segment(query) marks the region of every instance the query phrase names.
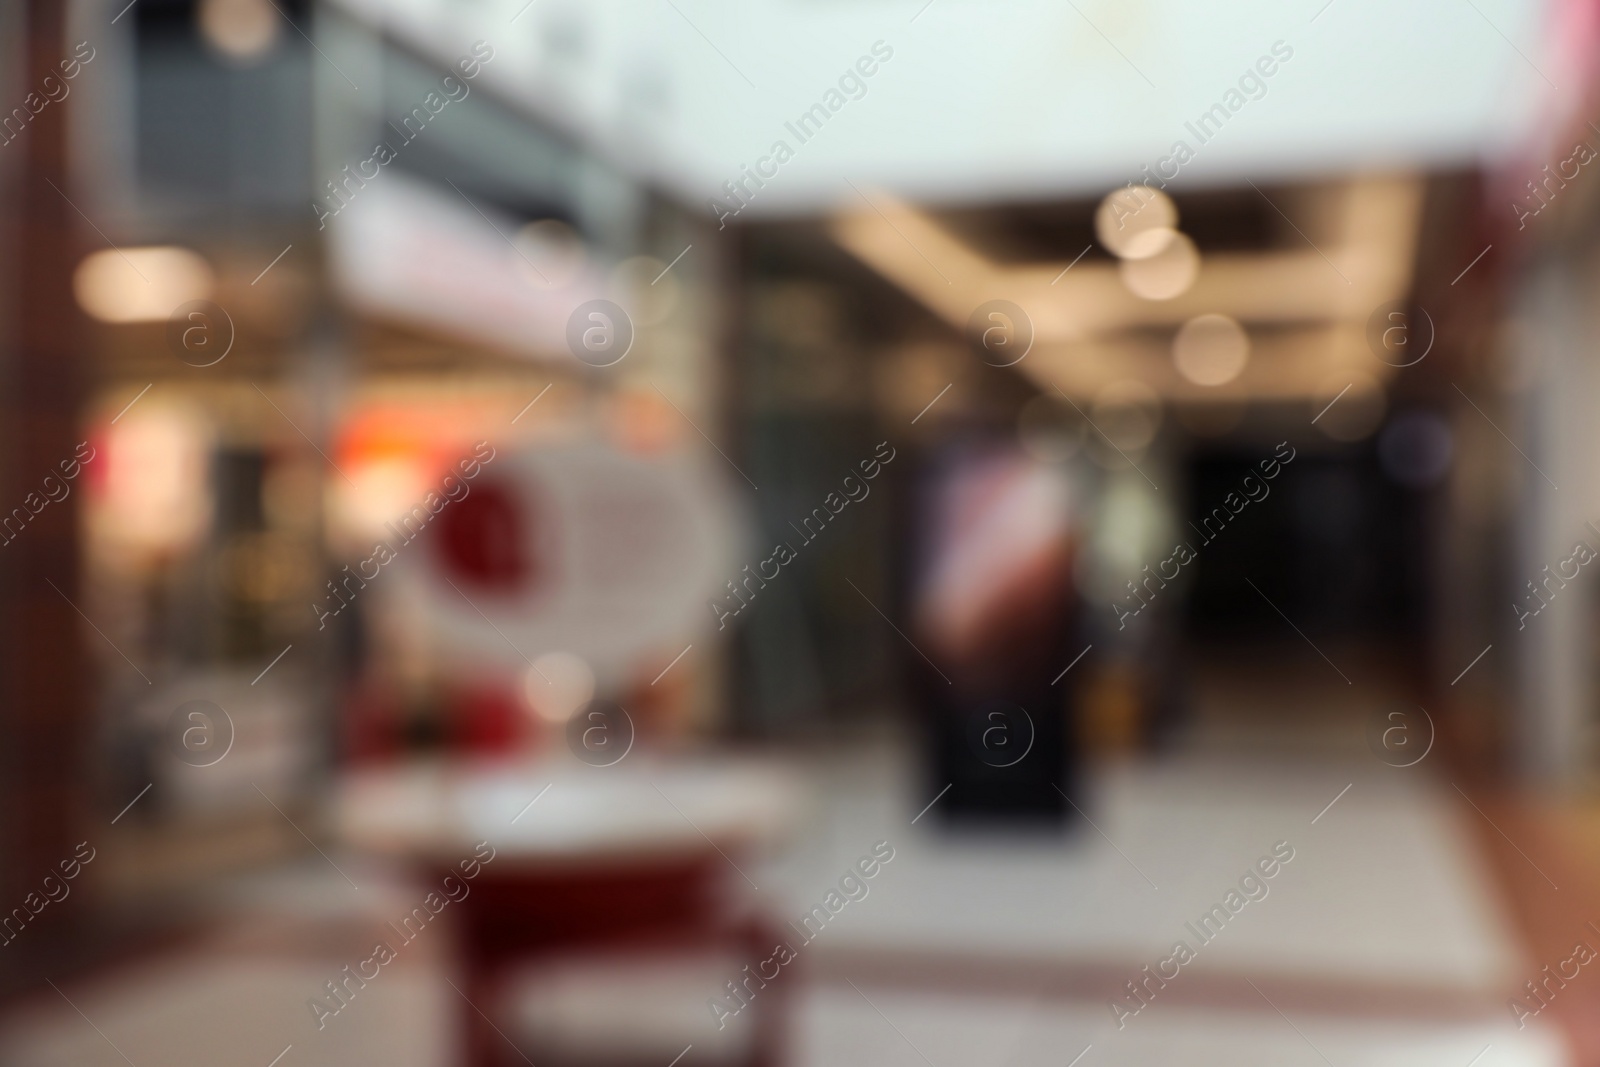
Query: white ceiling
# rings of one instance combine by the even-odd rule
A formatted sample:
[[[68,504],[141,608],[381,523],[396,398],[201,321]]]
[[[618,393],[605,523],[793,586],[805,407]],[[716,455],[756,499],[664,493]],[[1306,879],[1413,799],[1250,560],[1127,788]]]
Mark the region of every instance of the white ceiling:
[[[1563,66],[1552,1],[1478,0],[1232,0],[1226,4],[1164,0],[931,0],[876,0],[338,0],[343,8],[448,64],[478,38],[497,49],[480,81],[517,98],[637,175],[700,205],[782,138],[796,153],[755,196],[749,215],[804,213],[860,202],[850,187],[887,189],[914,201],[968,201],[1096,193],[1136,177],[1181,138],[1197,151],[1175,188],[1361,169],[1473,164],[1506,153],[1562,96],[1551,83],[1575,88],[1580,76]],[[786,127],[880,39],[894,57],[804,145]],[[1280,40],[1294,55],[1203,147],[1186,128]]]

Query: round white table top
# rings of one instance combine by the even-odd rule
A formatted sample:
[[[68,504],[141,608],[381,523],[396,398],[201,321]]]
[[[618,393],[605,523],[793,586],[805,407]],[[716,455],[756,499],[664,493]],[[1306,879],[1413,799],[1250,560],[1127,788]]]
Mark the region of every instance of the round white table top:
[[[340,778],[334,810],[338,834],[351,846],[390,854],[449,862],[471,854],[474,843],[486,841],[514,863],[562,863],[653,858],[705,850],[709,844],[721,849],[758,849],[778,842],[801,818],[809,800],[804,781],[794,770],[771,762],[739,757],[653,758],[637,753],[616,767],[594,768],[571,761],[426,761],[348,772]]]

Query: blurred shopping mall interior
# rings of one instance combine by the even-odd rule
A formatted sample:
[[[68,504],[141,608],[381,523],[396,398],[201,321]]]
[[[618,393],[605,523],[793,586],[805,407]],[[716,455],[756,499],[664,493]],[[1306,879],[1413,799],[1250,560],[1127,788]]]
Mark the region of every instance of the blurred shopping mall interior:
[[[0,1066],[1028,1067],[1190,1063],[1376,1067],[1600,1067],[1600,591],[1600,169],[1600,5],[1593,0],[1241,0],[1004,0],[7,0],[0,21]]]

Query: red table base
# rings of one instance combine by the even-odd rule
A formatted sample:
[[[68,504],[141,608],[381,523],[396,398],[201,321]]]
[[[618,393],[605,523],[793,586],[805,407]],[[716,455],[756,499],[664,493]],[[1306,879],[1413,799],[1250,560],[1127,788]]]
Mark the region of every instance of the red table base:
[[[726,879],[727,861],[716,852],[656,862],[631,861],[560,869],[517,868],[506,862],[485,869],[456,910],[469,1005],[463,1005],[468,1063],[476,1067],[523,1065],[528,1061],[503,1033],[504,1025],[493,1017],[511,971],[541,960],[584,954],[671,955],[731,950],[752,963],[766,958],[783,935],[760,919],[728,916],[720,891]],[[778,1067],[788,999],[785,982],[774,982],[752,1006],[755,1012],[751,1067]],[[541,1061],[537,1067],[566,1067]],[[692,1067],[692,1055],[679,1067]]]

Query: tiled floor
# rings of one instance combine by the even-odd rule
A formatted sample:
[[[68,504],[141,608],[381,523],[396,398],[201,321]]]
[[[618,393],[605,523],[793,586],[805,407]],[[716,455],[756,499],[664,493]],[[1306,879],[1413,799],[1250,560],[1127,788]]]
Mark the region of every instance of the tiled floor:
[[[319,1031],[305,1002],[339,969],[318,961],[243,959],[206,955],[183,957],[82,985],[64,986],[73,1003],[42,997],[11,1015],[0,1038],[0,1063],[10,1067],[239,1067],[265,1067],[286,1051],[278,1067],[342,1067],[368,1064],[389,1067],[434,1067],[448,1062],[454,994],[435,969],[381,975],[384,981],[370,983],[344,1011]]]
[[[1121,1033],[1106,1031],[1103,1009],[1088,1003],[1059,1003],[1046,998],[932,995],[863,986],[861,991],[829,986],[806,995],[800,1009],[797,1065],[875,1064],[884,1067],[980,1067],[1147,1065],[1185,1064],[1194,1067],[1328,1067],[1529,1067],[1563,1063],[1551,1035],[1530,1031],[1519,1034],[1505,1020],[1439,1025],[1315,1017],[1282,1018],[1272,1013],[1174,1007],[1131,1024]]]
[[[804,846],[753,876],[787,916],[798,920],[876,840],[890,841],[896,858],[801,951],[817,989],[804,1002],[805,1063],[831,1063],[856,1038],[896,1063],[923,1032],[932,1062],[943,1065],[935,1049],[965,1049],[949,1063],[1063,1063],[1089,1043],[1116,1053],[1113,1062],[1157,1063],[1192,1039],[1197,1062],[1321,1062],[1294,1027],[1349,1054],[1333,1063],[1465,1063],[1490,1043],[1482,1064],[1563,1063],[1544,1028],[1516,1031],[1503,1000],[1530,967],[1503,913],[1454,789],[1417,769],[1401,772],[1352,760],[1187,757],[1130,765],[1096,776],[1084,805],[1095,825],[1057,842],[944,837],[930,818],[910,824],[925,798],[912,798],[894,761],[863,755],[834,769]],[[1276,842],[1288,842],[1295,855],[1208,944],[1190,929]],[[1182,939],[1197,955],[1120,1032],[1108,1002]],[[1036,1050],[1029,1027],[1055,1035]],[[1285,1035],[1284,1054],[1258,1058]]]
[[[911,821],[931,798],[892,748],[862,747],[818,765],[814,807],[789,851],[764,863],[743,863],[757,891],[730,870],[730,892],[797,923],[881,840],[895,855],[814,935],[792,966],[794,1067],[865,1063],[976,1067],[1122,1064],[1551,1067],[1571,1062],[1549,1014],[1519,1031],[1504,1003],[1559,944],[1585,882],[1573,876],[1567,910],[1539,924],[1543,875],[1489,821],[1525,843],[1563,881],[1580,861],[1581,827],[1569,818],[1564,836],[1526,811],[1485,799],[1480,813],[1429,766],[1396,771],[1350,751],[1264,749],[1241,757],[1201,744],[1180,755],[1098,771],[1082,801],[1092,823],[1061,839],[944,835],[933,817]],[[266,1065],[292,1042],[280,1064],[450,1064],[457,994],[445,983],[445,944],[424,947],[367,989],[320,1032],[305,1003],[351,956],[384,900],[329,911],[320,903],[348,887],[316,868],[237,897],[217,939],[191,953],[63,987],[75,1006],[47,990],[0,1025],[0,1065]],[[1206,943],[1190,928],[1276,846],[1292,858]],[[1196,955],[1121,1027],[1108,1003],[1182,939]],[[630,1017],[626,998],[603,998],[589,1015]],[[1575,986],[1558,1005],[1569,1014],[1588,1005]]]
[[[818,951],[916,948],[947,953],[1001,954],[1037,960],[1154,961],[1186,929],[1280,841],[1295,854],[1266,885],[1268,896],[1247,906],[1193,966],[1202,971],[1242,968],[1477,990],[1499,987],[1516,963],[1508,931],[1485,891],[1489,882],[1445,786],[1419,774],[1379,773],[1357,764],[1300,764],[1195,758],[1129,766],[1095,776],[1085,808],[1092,822],[1064,840],[944,837],[932,817],[909,825],[919,806],[890,762],[865,759],[833,770],[827,798],[796,852],[755,880],[781,892],[785,915],[797,918],[875,841],[887,840],[897,851],[862,902],[846,907],[814,945]],[[1318,813],[1349,785],[1332,809]]]
[[[449,946],[447,930],[424,930],[369,982],[354,991],[346,1008],[320,1021],[308,1005],[344,967],[367,958],[379,937],[395,938],[381,929],[383,918],[403,913],[412,901],[411,890],[389,870],[342,857],[341,866],[360,881],[359,893],[316,857],[265,876],[252,877],[213,896],[203,935],[158,957],[121,964],[87,979],[45,975],[56,983],[13,1005],[0,1020],[0,1065],[8,1067],[266,1067],[282,1054],[278,1067],[340,1067],[369,1064],[390,1067],[434,1067],[451,1062],[457,1007],[442,964]]]

